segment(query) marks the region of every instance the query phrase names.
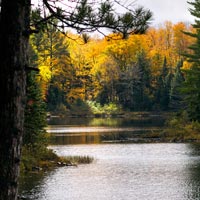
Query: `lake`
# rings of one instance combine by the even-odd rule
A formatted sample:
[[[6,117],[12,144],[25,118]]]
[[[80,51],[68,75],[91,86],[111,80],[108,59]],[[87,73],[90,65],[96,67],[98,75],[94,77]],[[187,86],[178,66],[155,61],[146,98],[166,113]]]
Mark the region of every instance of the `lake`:
[[[94,158],[94,162],[86,165],[80,165],[77,167],[61,167],[49,172],[32,173],[21,178],[20,192],[26,199],[33,200],[132,200],[195,200],[200,199],[200,146],[197,144],[156,143],[132,143],[131,141],[140,134],[149,131],[157,131],[162,129],[164,120],[159,117],[154,117],[150,118],[143,118],[130,120],[126,119],[53,119],[49,122],[48,132],[52,134],[51,148],[60,156],[77,155],[88,155]]]

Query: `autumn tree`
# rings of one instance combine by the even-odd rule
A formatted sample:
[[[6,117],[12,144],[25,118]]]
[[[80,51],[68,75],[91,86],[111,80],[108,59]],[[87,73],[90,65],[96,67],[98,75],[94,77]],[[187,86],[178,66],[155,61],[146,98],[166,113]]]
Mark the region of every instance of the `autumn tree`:
[[[179,22],[173,26],[173,44],[174,48],[173,52],[176,54],[178,59],[182,59],[183,57],[183,53],[187,52],[189,50],[187,49],[191,42],[192,38],[191,39],[188,35],[184,34],[184,31],[192,31],[192,27],[191,26],[187,26],[185,23],[181,22]]]
[[[91,40],[89,36],[84,34],[83,38],[84,37],[88,37],[87,38],[84,42],[82,37],[78,38],[77,40],[72,43],[73,42],[70,42],[69,49],[71,49],[70,53],[71,57],[71,61],[75,71],[74,77],[72,81],[72,83],[70,87],[70,91],[67,97],[69,101],[73,101],[74,103],[78,98],[80,102],[81,101],[85,101],[88,100],[92,95],[93,97],[93,87],[94,89],[93,80],[93,76],[91,72],[91,71],[95,64],[96,60],[96,56],[98,56],[95,52],[98,48],[94,39]],[[84,43],[85,41],[86,41],[85,45]]]
[[[60,39],[64,38],[70,46],[64,47],[61,41],[60,46],[62,48],[68,49],[72,65],[66,68],[67,74],[60,68],[59,59],[53,56],[52,62],[54,65],[58,82],[51,83],[50,87],[55,89],[55,95],[51,92],[49,96],[54,102],[53,104],[59,103],[65,99],[68,103],[66,107],[71,108],[71,103],[78,101],[85,101],[90,100],[99,102],[102,104],[113,102],[123,105],[124,108],[135,110],[163,109],[166,101],[171,106],[164,109],[172,108],[171,96],[174,90],[175,78],[177,75],[177,62],[184,56],[180,53],[186,51],[187,46],[191,41],[188,35],[184,35],[183,31],[192,29],[184,23],[178,23],[174,25],[168,21],[164,25],[157,28],[151,28],[146,34],[140,35],[132,35],[125,40],[119,40],[120,36],[117,34],[110,34],[103,38],[89,37],[85,34],[85,39],[76,34],[70,34],[70,37],[77,40],[71,40],[64,36]],[[135,80],[141,78],[142,74],[149,76],[150,81],[147,85],[145,79],[139,82]],[[64,80],[67,79],[67,82],[62,84],[65,87],[58,89],[57,87],[59,80]],[[170,72],[163,80],[163,77],[166,70]],[[146,67],[149,69],[145,72],[142,72]],[[45,61],[43,69],[49,68],[45,65]],[[47,73],[41,70],[42,74],[47,74]],[[55,105],[51,108],[55,111]],[[167,60],[167,63],[163,62],[163,60]],[[183,62],[185,67],[187,62]],[[62,105],[62,110],[65,110]],[[87,43],[83,45],[84,41]],[[55,78],[53,74],[52,78]]]

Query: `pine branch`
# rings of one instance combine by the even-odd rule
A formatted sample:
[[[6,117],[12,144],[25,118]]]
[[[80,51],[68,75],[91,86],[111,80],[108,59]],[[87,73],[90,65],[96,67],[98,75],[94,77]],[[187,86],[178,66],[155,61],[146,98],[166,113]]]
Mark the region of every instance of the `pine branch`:
[[[58,19],[62,24],[63,29],[67,28],[71,28],[76,29],[78,33],[89,32],[97,31],[102,28],[107,28],[120,33],[124,36],[122,37],[125,38],[130,34],[136,34],[145,32],[149,26],[150,21],[152,17],[152,13],[148,10],[146,10],[142,7],[138,8],[134,10],[129,8],[131,4],[125,6],[118,1],[119,0],[114,0],[114,3],[118,4],[123,8],[127,10],[128,12],[124,14],[117,14],[113,8],[113,5],[109,1],[101,2],[99,8],[89,2],[85,0],[76,1],[76,5],[71,7],[72,12],[67,11],[63,8],[59,8],[56,4],[57,1],[53,1],[43,0],[43,2],[50,15]],[[52,2],[54,3],[52,6]],[[45,19],[42,20],[46,21]]]

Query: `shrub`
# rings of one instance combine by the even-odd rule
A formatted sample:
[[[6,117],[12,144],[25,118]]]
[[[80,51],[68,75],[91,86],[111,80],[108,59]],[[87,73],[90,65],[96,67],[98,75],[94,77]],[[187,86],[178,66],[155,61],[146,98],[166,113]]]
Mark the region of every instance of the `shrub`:
[[[94,114],[115,114],[121,111],[121,107],[114,103],[110,103],[102,105],[100,103],[93,101],[87,101],[87,103],[91,110]]]

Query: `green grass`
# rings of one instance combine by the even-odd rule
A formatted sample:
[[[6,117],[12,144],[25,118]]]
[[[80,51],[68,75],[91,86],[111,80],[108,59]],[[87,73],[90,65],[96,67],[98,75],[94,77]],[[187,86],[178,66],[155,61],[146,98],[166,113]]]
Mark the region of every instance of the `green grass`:
[[[76,166],[80,164],[88,164],[93,162],[94,158],[93,158],[89,156],[74,156],[60,157],[56,154],[52,150],[45,147],[37,148],[32,147],[28,146],[24,146],[22,151],[22,155],[21,166],[20,166],[22,174],[24,172],[29,172],[35,170],[35,169],[48,170],[55,167],[60,166],[63,166],[63,163],[65,163],[65,165],[74,165]],[[59,165],[58,164],[58,163],[62,163]]]

